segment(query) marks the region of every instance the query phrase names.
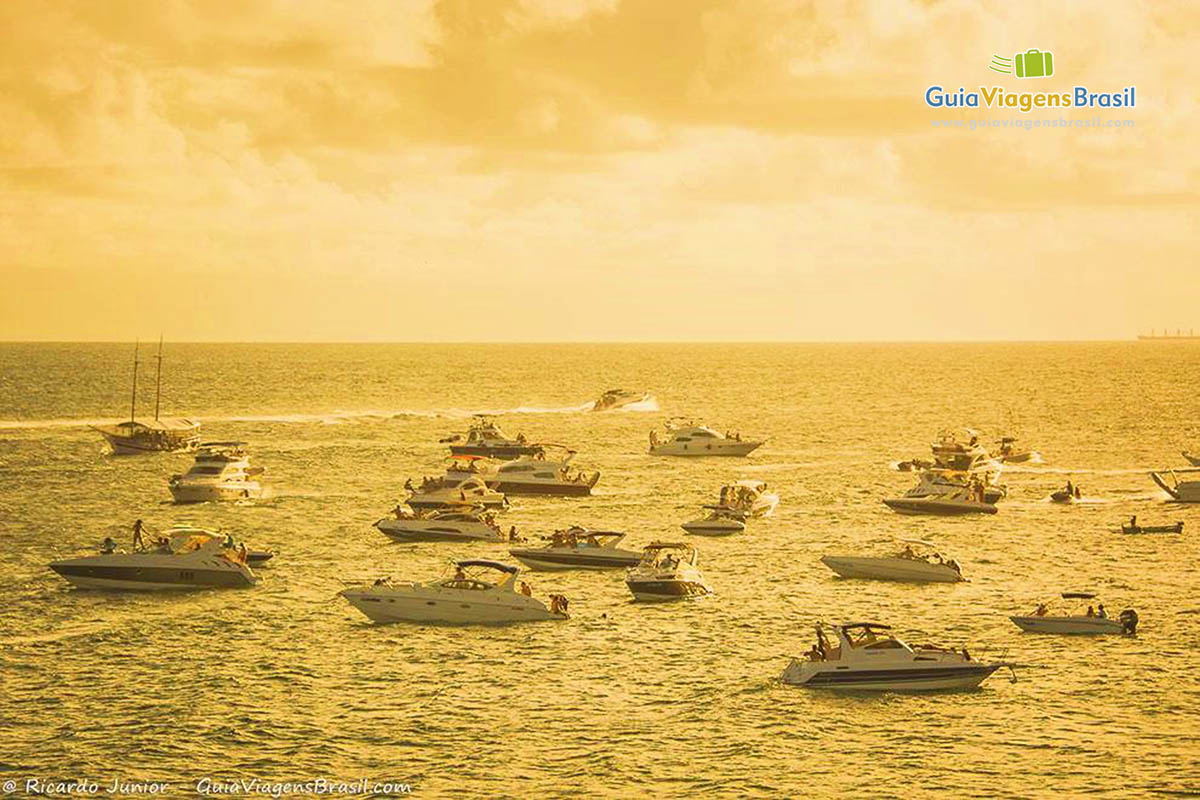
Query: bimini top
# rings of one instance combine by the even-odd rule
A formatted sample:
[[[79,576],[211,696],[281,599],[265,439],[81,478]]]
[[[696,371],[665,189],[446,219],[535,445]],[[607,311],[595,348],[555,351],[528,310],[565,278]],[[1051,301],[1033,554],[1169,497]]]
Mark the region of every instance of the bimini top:
[[[655,541],[643,548],[646,552],[669,549],[676,549],[689,550],[693,548],[690,544],[679,542],[663,542]]]
[[[864,629],[887,630],[891,629],[891,625],[867,622],[857,622],[855,623],[845,623],[839,626],[843,630]]]
[[[1060,596],[1064,599],[1093,599],[1097,597],[1096,593],[1082,592],[1063,592]]]
[[[465,560],[455,562],[456,566],[461,568],[478,567],[492,569],[510,574],[516,574],[520,571],[519,567],[511,566],[498,561],[475,559]]]

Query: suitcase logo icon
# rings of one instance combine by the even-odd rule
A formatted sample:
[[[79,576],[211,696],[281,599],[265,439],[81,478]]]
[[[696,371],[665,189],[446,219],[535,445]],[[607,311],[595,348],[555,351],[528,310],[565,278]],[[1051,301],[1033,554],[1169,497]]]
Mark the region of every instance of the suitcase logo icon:
[[[1053,75],[1054,70],[1052,53],[1048,51],[1040,51],[1036,49],[1030,49],[1024,53],[1019,53],[1014,56],[1015,72],[1017,78],[1031,78],[1048,77]]]

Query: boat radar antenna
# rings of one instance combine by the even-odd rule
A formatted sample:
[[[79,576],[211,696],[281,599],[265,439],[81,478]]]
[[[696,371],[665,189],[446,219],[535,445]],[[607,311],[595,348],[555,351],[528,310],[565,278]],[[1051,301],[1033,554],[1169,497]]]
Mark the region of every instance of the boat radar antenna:
[[[136,406],[137,382],[137,375],[139,362],[138,355],[139,342],[135,339],[135,350],[133,364],[133,375],[131,397],[131,413],[130,420],[132,424],[135,420]]]
[[[161,392],[161,377],[163,336],[160,332],[160,340],[158,350],[156,357],[157,364],[156,375],[156,391],[155,414],[155,420],[159,420],[159,415]]]

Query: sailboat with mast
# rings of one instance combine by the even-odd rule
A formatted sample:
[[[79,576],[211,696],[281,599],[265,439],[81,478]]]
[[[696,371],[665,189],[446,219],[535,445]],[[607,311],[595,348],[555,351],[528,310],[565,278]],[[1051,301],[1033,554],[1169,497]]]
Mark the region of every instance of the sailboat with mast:
[[[157,355],[155,408],[153,418],[137,418],[137,382],[139,363],[139,346],[135,343],[130,415],[129,419],[112,425],[91,427],[102,434],[116,455],[126,455],[153,452],[174,452],[194,450],[200,442],[199,423],[186,418],[160,417],[162,361],[162,339],[161,336]]]

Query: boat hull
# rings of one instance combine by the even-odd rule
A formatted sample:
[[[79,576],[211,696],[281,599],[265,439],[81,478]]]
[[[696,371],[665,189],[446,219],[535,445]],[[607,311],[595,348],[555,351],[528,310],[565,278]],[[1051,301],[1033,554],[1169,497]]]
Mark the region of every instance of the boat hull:
[[[210,502],[228,502],[257,499],[261,497],[263,489],[261,485],[254,483],[223,486],[219,485],[201,485],[171,484],[169,488],[175,504],[192,504]]]
[[[893,510],[901,514],[920,515],[956,516],[971,514],[994,514],[998,512],[994,505],[951,501],[932,498],[888,498],[882,502]]]
[[[849,691],[884,691],[909,692],[975,689],[1001,665],[989,664],[957,664],[945,666],[926,666],[900,665],[894,668],[870,669],[838,669],[834,661],[818,670],[806,669],[801,662],[793,661],[784,672],[782,679],[784,683],[810,688]]]
[[[696,521],[683,523],[680,527],[690,534],[708,536],[727,536],[743,532],[745,528],[744,522],[717,524],[710,522]]]
[[[603,554],[584,551],[558,551],[534,548],[510,550],[510,554],[532,570],[542,571],[589,570],[606,570],[632,567],[639,563],[642,554],[636,552]]]
[[[529,496],[587,496],[591,494],[591,484],[582,482],[550,483],[532,483],[501,481],[487,481],[489,487],[506,495]]]
[[[726,440],[721,440],[702,445],[666,443],[650,447],[649,454],[657,456],[694,457],[745,457],[761,446],[762,442]]]
[[[352,606],[376,623],[412,622],[457,625],[480,624],[505,624],[534,621],[566,620],[568,615],[552,612],[538,601],[509,591],[512,597],[492,602],[476,602],[460,596],[428,594],[388,595],[359,590],[348,590],[341,593]]]
[[[200,441],[200,436],[181,441],[159,443],[137,437],[118,437],[101,432],[114,455],[132,455],[167,452],[188,452],[196,449]]]
[[[636,601],[641,602],[664,602],[698,597],[711,594],[711,588],[701,582],[691,581],[653,580],[643,581],[627,580],[627,585]]]
[[[960,582],[964,580],[960,573],[948,566],[930,563],[914,559],[875,557],[854,557],[822,556],[821,561],[834,572],[844,578],[874,579],[901,582]]]
[[[505,540],[502,534],[482,524],[478,529],[464,528],[451,525],[432,523],[423,527],[407,527],[400,525],[394,520],[383,519],[377,522],[374,526],[392,540],[405,543],[428,542],[463,542],[486,541],[500,542]]]
[[[473,498],[463,501],[454,501],[426,498],[411,497],[405,503],[414,510],[459,509],[469,508],[480,505],[490,509],[495,508],[503,508],[505,503],[503,496],[496,498]]]
[[[173,591],[212,588],[235,588],[253,586],[256,580],[239,570],[191,570],[166,567],[141,567],[57,562],[50,565],[51,569],[75,586],[82,588],[133,591]]]
[[[1119,619],[1103,617],[1022,616],[1010,616],[1010,620],[1025,632],[1070,635],[1122,634],[1126,632],[1125,627]]]
[[[541,449],[537,446],[525,445],[450,445],[450,452],[455,455],[471,455],[504,460],[512,460],[527,455],[534,455]]]

